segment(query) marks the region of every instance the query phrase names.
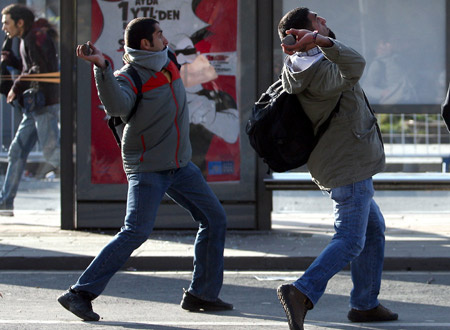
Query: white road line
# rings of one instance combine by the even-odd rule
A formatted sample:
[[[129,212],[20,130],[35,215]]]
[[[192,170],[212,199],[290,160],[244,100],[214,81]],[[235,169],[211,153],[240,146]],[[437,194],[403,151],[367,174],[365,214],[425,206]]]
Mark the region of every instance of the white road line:
[[[444,327],[443,328],[450,329],[450,323],[444,323],[422,322],[409,323],[395,322],[388,322],[382,323],[384,322],[368,323],[349,323],[327,322],[311,322],[306,321],[305,324],[306,326],[309,322],[310,325],[325,327],[330,326],[336,327],[337,326],[344,326],[348,328],[363,329],[375,329],[398,328],[407,329],[417,327],[427,327],[427,329]]]
[[[247,322],[197,322],[189,322],[183,321],[178,322],[145,321],[136,322],[110,321],[89,322],[60,320],[4,320],[0,319],[0,324],[31,324],[54,325],[63,324],[67,325],[74,324],[82,324],[91,323],[99,326],[103,325],[107,326],[114,325],[131,325],[129,324],[140,325],[169,326],[230,326],[273,326],[286,328],[287,321]],[[418,322],[414,323],[392,322],[367,324],[363,323],[349,323],[327,322],[307,322],[304,324],[309,325],[325,327],[329,326],[334,327],[339,326],[352,327],[360,329],[401,328],[424,327],[429,327],[438,328],[442,327],[450,328],[450,323]]]

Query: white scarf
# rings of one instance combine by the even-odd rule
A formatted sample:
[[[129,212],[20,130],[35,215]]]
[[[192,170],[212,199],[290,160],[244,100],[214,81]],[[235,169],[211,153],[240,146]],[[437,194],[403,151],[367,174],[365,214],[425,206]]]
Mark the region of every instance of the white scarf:
[[[293,72],[299,72],[304,71],[310,67],[313,64],[319,60],[324,56],[318,47],[316,47],[306,52],[298,52],[285,58],[285,62],[288,68]]]

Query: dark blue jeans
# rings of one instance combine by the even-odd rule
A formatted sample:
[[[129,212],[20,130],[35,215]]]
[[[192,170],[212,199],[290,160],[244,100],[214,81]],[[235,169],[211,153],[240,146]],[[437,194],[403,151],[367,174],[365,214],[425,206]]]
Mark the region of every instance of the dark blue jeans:
[[[29,113],[23,113],[23,117],[13,140],[9,148],[8,157],[8,166],[0,197],[0,202],[12,208],[14,201],[27,160],[29,154],[38,141],[44,157],[49,164],[56,168],[59,167],[60,159],[60,150],[59,115],[59,104],[46,106],[35,112]]]
[[[153,229],[158,208],[165,193],[181,206],[190,212],[193,219],[199,223],[199,228],[194,245],[194,270],[189,292],[202,299],[213,301],[217,299],[223,283],[223,257],[226,229],[226,217],[223,207],[206,182],[197,166],[191,162],[185,167],[169,171],[128,174],[128,196],[125,223],[121,230],[90,264],[72,288],[76,290],[86,291],[98,296],[104,289],[111,278],[124,264],[128,259],[133,251],[146,241]]]
[[[372,178],[330,190],[330,196],[333,201],[334,207],[335,223],[334,227],[336,232],[332,240],[305,272],[303,276],[293,284],[315,304],[323,294],[329,280],[350,262],[353,287],[350,299],[350,307],[359,310],[368,310],[376,307],[379,303],[377,298],[379,294],[384,257],[385,238],[384,234],[385,228],[385,222],[379,208],[373,199],[374,192]]]

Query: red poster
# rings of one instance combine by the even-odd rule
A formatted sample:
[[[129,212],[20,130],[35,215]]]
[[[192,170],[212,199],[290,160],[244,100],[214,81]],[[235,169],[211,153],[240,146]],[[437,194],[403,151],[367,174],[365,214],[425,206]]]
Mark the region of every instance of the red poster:
[[[239,140],[240,126],[236,98],[237,52],[237,0],[137,0],[133,1],[111,0],[92,0],[92,16],[91,41],[102,51],[112,64],[114,69],[119,69],[123,64],[123,34],[126,24],[135,17],[150,17],[158,20],[171,49],[177,54],[177,60],[182,66],[180,70],[186,89],[188,100],[193,160],[202,170],[207,181],[213,182],[238,181],[240,177],[240,147]],[[120,152],[106,123],[107,118],[97,94],[95,83],[92,77],[91,146],[91,183],[96,184],[109,184],[126,183],[126,177],[123,170]]]

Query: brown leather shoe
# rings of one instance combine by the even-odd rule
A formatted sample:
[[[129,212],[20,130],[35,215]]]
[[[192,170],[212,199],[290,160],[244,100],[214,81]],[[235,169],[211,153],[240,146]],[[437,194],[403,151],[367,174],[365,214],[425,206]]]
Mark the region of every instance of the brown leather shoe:
[[[391,311],[385,307],[380,304],[378,306],[372,309],[366,311],[362,311],[354,309],[350,310],[347,316],[350,321],[359,323],[366,322],[376,322],[393,321],[398,319],[398,314]]]
[[[290,330],[303,330],[304,319],[308,310],[312,309],[313,305],[311,301],[300,291],[291,284],[285,284],[278,287],[277,292],[278,297],[285,311],[287,317]]]

